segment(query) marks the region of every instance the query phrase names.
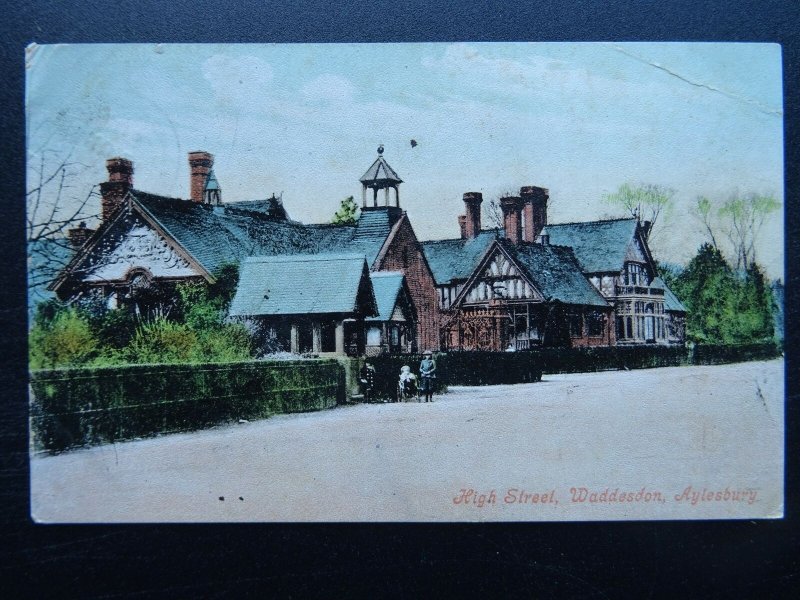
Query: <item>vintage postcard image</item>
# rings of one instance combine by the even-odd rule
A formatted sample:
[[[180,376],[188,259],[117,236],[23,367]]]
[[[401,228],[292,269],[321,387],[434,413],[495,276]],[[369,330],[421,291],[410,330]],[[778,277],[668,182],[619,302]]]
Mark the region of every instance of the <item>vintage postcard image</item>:
[[[421,44],[165,45],[29,45],[26,83],[31,515],[36,522],[381,521],[522,521],[781,518],[784,501],[783,222],[783,113],[781,48],[771,44],[681,43],[429,43]]]

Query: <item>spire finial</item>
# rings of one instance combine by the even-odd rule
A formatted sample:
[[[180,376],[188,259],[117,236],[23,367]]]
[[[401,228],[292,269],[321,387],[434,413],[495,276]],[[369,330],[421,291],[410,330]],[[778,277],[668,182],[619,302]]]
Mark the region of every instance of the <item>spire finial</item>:
[[[378,147],[377,151],[379,155],[382,155],[384,151],[384,147],[383,144],[380,144]]]

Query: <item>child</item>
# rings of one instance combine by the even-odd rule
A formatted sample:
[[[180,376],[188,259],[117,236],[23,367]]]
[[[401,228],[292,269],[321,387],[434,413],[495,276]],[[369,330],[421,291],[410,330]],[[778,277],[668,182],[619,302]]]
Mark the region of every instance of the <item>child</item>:
[[[406,365],[401,367],[399,379],[400,380],[399,389],[400,393],[398,399],[399,400],[413,396],[416,392],[416,376],[411,371],[410,367]]]

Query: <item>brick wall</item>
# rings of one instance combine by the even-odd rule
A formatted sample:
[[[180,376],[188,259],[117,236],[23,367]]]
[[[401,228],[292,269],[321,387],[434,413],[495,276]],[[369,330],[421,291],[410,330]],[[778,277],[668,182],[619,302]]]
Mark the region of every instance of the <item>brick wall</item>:
[[[439,313],[434,279],[426,262],[422,250],[408,218],[404,215],[399,223],[398,228],[384,255],[373,268],[378,271],[400,271],[404,273],[417,313],[418,322],[417,329],[417,341],[419,350],[432,349],[436,351],[439,347]]]

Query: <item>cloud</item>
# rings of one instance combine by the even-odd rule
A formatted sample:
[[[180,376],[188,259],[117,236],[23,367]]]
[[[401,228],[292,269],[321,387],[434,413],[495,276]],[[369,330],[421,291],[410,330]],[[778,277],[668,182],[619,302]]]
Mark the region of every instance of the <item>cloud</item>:
[[[339,103],[350,102],[354,96],[355,88],[349,79],[338,75],[330,74],[323,74],[308,82],[301,88],[301,92],[306,100],[313,103],[330,103],[334,104]]]
[[[217,54],[207,59],[202,66],[202,72],[204,77],[210,84],[217,100],[222,103],[229,103],[238,105],[249,104],[255,100],[262,97],[269,91],[273,78],[273,70],[270,64],[254,56],[235,57],[223,54]]]

